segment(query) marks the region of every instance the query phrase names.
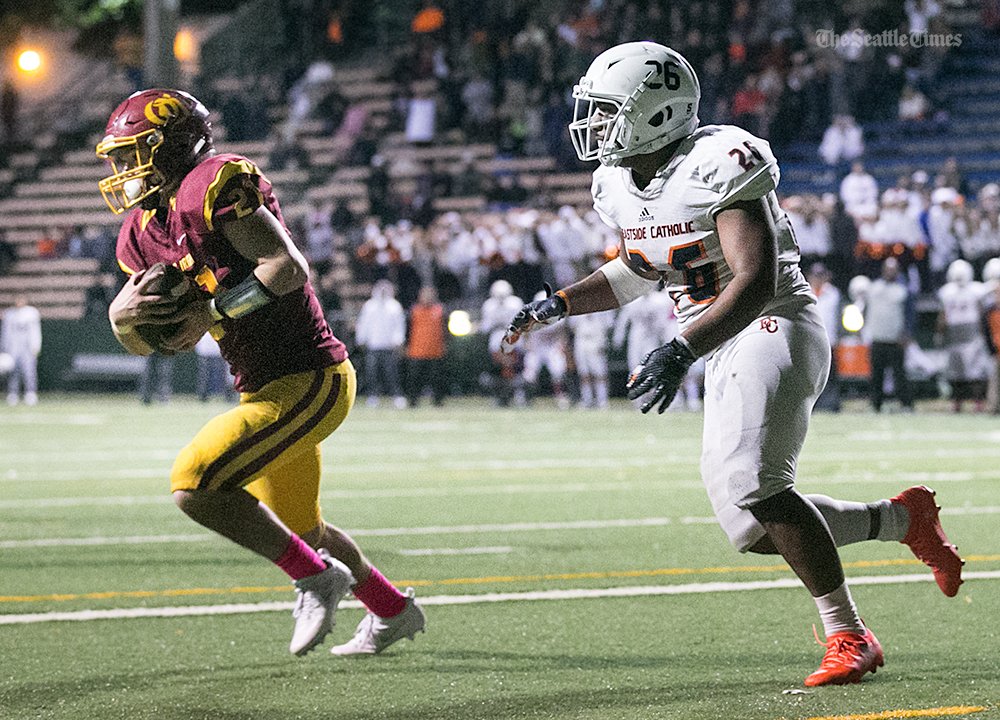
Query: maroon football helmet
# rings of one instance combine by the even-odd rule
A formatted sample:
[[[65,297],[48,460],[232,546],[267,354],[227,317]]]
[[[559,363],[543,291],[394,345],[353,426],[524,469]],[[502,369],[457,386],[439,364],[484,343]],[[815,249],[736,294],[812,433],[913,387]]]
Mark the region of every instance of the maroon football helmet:
[[[193,168],[204,154],[212,149],[212,132],[206,107],[187,92],[170,89],[149,89],[134,93],[114,110],[107,124],[104,137],[96,147],[97,156],[109,162],[113,173],[99,182],[102,194],[112,212],[119,214],[139,204],[145,209],[154,209],[160,202],[159,192],[164,188],[174,186]]]

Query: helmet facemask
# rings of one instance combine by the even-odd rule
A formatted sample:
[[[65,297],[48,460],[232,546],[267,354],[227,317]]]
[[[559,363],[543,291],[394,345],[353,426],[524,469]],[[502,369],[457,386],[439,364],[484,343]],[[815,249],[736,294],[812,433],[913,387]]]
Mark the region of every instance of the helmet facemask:
[[[163,174],[158,171],[154,164],[156,151],[162,146],[164,139],[163,133],[157,129],[152,129],[131,136],[121,137],[108,136],[96,146],[98,156],[110,163],[112,174],[99,181],[99,186],[106,203],[113,213],[118,215],[150,198],[161,190],[165,182]]]
[[[112,174],[98,182],[107,206],[117,215],[137,205],[145,210],[155,210],[179,187],[182,180],[213,148],[208,110],[196,99],[183,91],[155,88],[133,93],[115,109],[108,122],[104,137],[96,148],[97,156],[109,163]]]

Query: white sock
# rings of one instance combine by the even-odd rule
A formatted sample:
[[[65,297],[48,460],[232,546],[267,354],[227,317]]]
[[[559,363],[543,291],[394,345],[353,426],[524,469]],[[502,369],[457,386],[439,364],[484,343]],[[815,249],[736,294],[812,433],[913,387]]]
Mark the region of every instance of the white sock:
[[[882,541],[901,541],[905,535],[909,525],[908,513],[903,505],[886,500],[870,503],[837,500],[824,495],[806,495],[807,499],[821,512],[829,527],[835,543],[838,547],[868,540],[876,539]]]
[[[593,401],[593,389],[589,380],[587,381],[583,381],[580,388],[581,394],[580,402],[584,405],[590,405]]]
[[[859,617],[848,587],[845,582],[835,590],[823,596],[814,597],[827,638],[836,633],[851,632],[861,634],[865,632],[864,626]]]

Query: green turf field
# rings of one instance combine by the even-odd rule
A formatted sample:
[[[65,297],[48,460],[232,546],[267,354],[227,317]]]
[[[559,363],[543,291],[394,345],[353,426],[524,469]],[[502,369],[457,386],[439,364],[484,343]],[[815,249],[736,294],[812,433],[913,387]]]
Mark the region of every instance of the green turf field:
[[[816,416],[799,468],[801,490],[868,501],[923,482],[937,489],[947,529],[967,560],[968,581],[954,600],[941,595],[927,570],[899,543],[863,543],[841,551],[862,614],[884,643],[886,666],[859,686],[806,691],[801,682],[823,656],[812,635],[815,605],[777,558],[737,554],[714,523],[698,477],[701,417],[688,414],[642,416],[621,403],[608,412],[492,409],[480,400],[406,411],[359,408],[325,446],[323,507],[328,518],[350,530],[385,574],[400,586],[412,585],[427,604],[428,632],[375,658],[339,659],[325,649],[348,638],[362,613],[354,604],[341,609],[335,631],[322,649],[300,660],[289,655],[291,589],[281,571],[189,522],[170,502],[165,481],[174,454],[206,419],[223,407],[180,399],[168,406],[141,407],[132,397],[78,397],[0,411],[0,718],[208,720],[561,718],[566,719],[798,720],[808,718],[1000,717],[1000,426],[994,417],[935,413],[877,416],[863,412]]]

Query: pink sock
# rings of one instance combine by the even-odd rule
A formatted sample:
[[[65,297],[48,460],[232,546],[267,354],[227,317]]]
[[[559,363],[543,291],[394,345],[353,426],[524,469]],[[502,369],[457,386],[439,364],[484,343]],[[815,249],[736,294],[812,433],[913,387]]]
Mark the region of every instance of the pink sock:
[[[396,589],[373,565],[370,574],[366,581],[353,587],[353,593],[371,612],[380,617],[394,617],[404,610],[406,601],[405,596]]]
[[[293,533],[286,549],[280,558],[276,559],[275,564],[290,576],[293,580],[297,580],[320,573],[326,569],[326,565],[316,551]]]

